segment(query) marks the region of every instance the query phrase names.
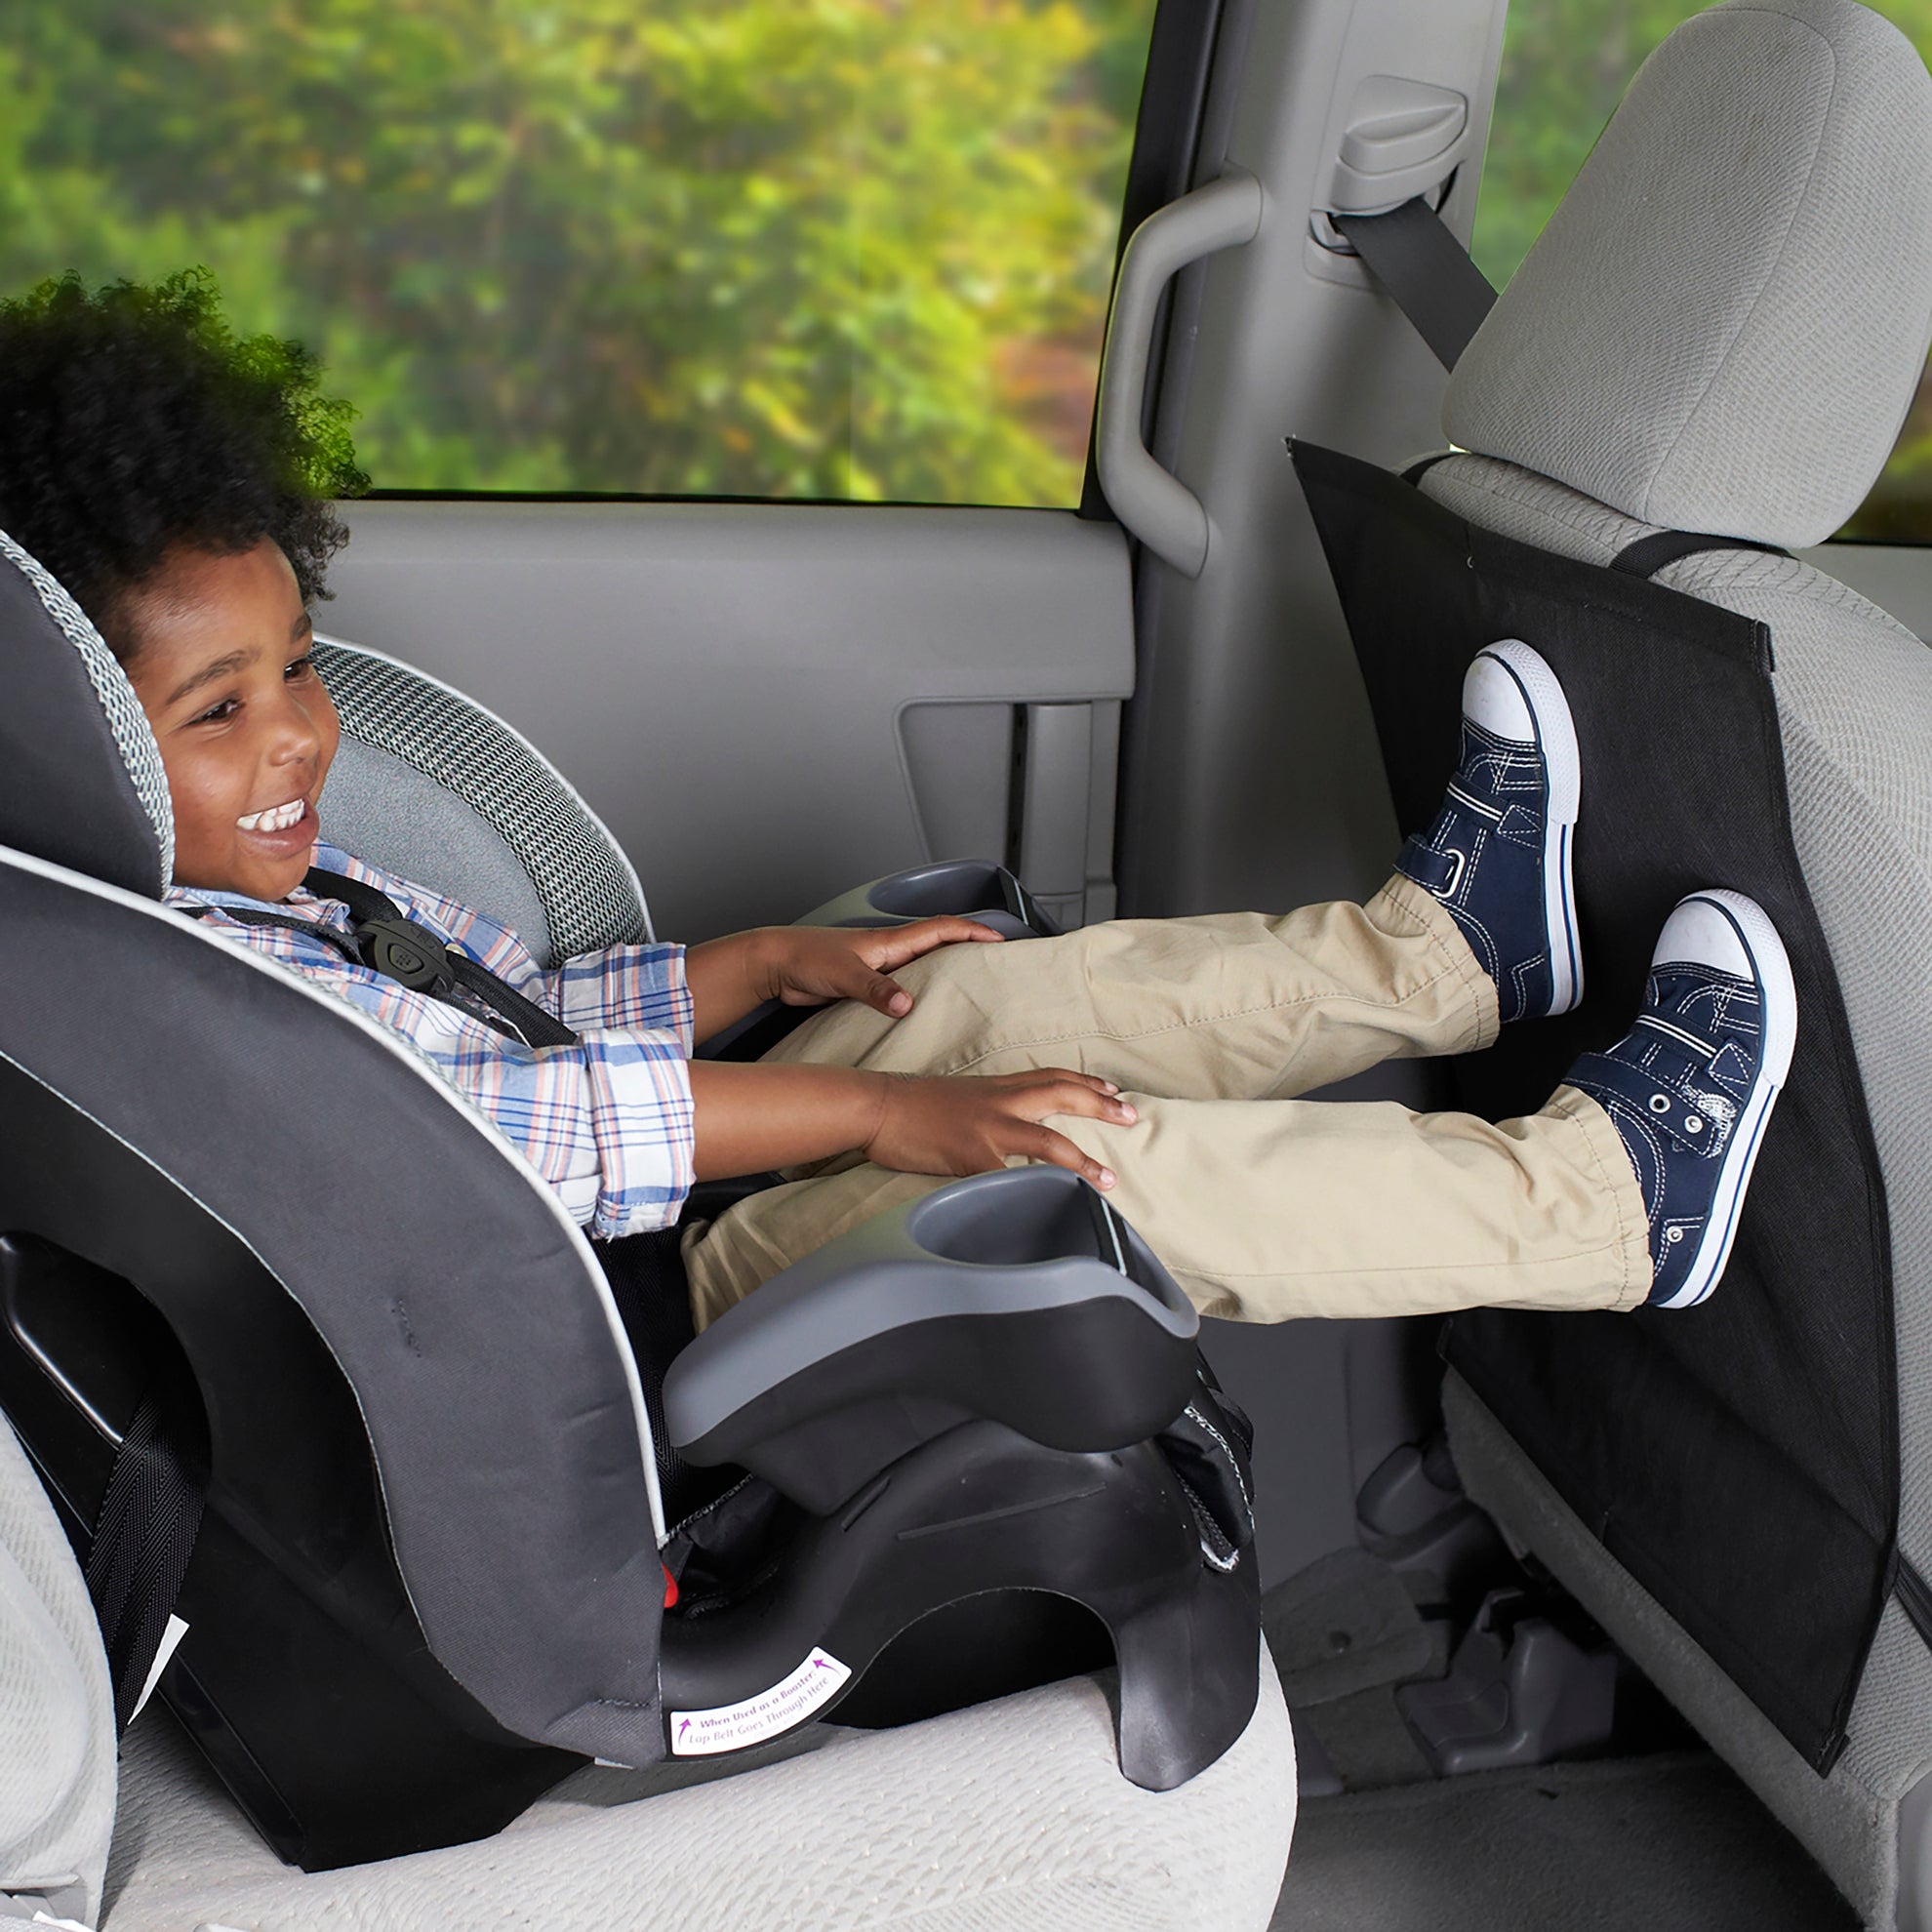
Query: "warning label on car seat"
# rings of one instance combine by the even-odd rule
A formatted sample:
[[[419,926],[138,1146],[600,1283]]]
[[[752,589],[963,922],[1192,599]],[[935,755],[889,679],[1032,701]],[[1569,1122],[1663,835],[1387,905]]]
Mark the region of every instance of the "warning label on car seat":
[[[795,1726],[834,1696],[851,1675],[850,1669],[821,1649],[814,1648],[800,1665],[777,1684],[751,1698],[731,1706],[669,1713],[670,1747],[674,1755],[703,1755],[739,1749],[776,1736]]]

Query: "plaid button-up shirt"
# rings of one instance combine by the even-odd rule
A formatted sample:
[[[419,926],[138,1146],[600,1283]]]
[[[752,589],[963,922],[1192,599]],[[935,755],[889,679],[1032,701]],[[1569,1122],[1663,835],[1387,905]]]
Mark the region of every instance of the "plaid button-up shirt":
[[[395,1030],[490,1119],[598,1239],[662,1228],[673,1223],[692,1183],[695,1140],[688,1063],[692,1047],[693,1007],[678,945],[618,946],[588,953],[545,972],[515,933],[476,910],[373,867],[325,843],[316,848],[315,865],[367,882],[395,901],[407,916],[423,924],[581,1034],[578,1046],[535,1049],[507,1037],[479,1018],[355,964],[327,941],[282,927],[252,926],[221,915],[228,905],[312,920],[347,937],[354,926],[345,906],[298,888],[283,904],[268,906],[227,892],[173,888],[168,903],[213,908],[202,923],[297,970]]]

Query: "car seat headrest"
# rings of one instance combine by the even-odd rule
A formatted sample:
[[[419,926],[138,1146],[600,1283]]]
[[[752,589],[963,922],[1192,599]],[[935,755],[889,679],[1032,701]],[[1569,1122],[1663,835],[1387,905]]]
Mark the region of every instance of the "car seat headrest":
[[[4,701],[0,701],[0,842],[147,897],[158,898],[173,879],[174,828],[166,774],[143,709],[126,674],[88,618],[53,576],[9,537],[0,531],[0,677],[4,677]]]
[[[1823,542],[1854,511],[1880,471],[1910,405],[1932,332],[1932,81],[1900,29],[1852,0],[1728,0],[1678,26],[1645,63],[1557,212],[1458,363],[1444,402],[1443,429],[1457,447],[1516,463],[1648,523],[1790,547]]]

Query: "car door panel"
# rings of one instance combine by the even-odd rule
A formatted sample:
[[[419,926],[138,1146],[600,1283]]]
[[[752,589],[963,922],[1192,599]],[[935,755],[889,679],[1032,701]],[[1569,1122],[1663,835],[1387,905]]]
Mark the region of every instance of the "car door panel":
[[[324,628],[391,653],[458,685],[514,722],[564,769],[635,861],[663,933],[683,940],[790,917],[857,881],[938,857],[1014,858],[1065,919],[1107,908],[1117,709],[1134,682],[1126,543],[1117,527],[1054,511],[709,503],[386,502],[352,505],[353,542],[337,565]]]

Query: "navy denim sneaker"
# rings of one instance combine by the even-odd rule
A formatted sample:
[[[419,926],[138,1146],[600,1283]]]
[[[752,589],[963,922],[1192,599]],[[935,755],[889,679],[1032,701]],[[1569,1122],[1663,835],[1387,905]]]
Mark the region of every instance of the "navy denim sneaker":
[[[1684,898],[1668,919],[1654,950],[1645,1002],[1630,1032],[1607,1053],[1583,1056],[1568,1081],[1600,1104],[1616,1125],[1636,1172],[1648,1212],[1653,1279],[1649,1305],[1676,1308],[1704,1301],[1722,1274],[1764,1129],[1791,1060],[1796,1028],[1796,998],[1789,960],[1772,922],[1753,900],[1716,889]]]
[[[1580,762],[1574,726],[1560,684],[1547,662],[1527,644],[1510,639],[1485,648],[1471,663],[1463,685],[1462,758],[1438,814],[1427,832],[1405,843],[1396,869],[1441,900],[1496,986],[1503,1022],[1569,1011],[1583,995],[1570,850],[1580,800]]]

